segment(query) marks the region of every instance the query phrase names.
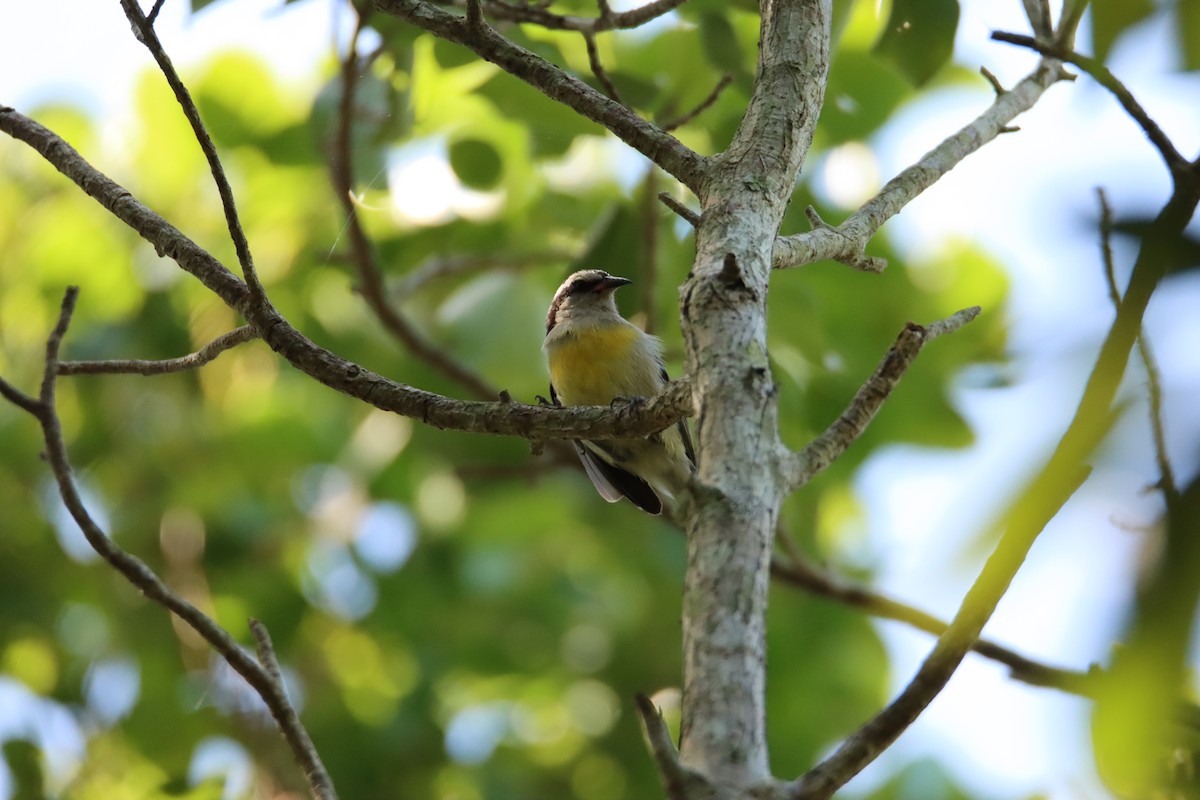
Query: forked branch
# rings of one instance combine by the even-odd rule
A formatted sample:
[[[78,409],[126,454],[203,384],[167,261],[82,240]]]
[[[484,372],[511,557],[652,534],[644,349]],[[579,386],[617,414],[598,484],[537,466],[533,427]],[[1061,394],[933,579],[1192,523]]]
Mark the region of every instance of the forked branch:
[[[269,646],[262,624],[252,623],[262,653],[266,651],[271,659],[267,665],[258,663],[218,624],[167,586],[144,562],[119,548],[99,526],[87,510],[75,484],[56,408],[56,379],[60,371],[59,353],[74,310],[78,293],[77,287],[70,287],[64,296],[57,323],[47,341],[43,378],[37,399],[25,395],[0,378],[0,394],[35,417],[42,429],[46,456],[63,503],[93,549],[141,593],[175,614],[206,640],[255,691],[272,714],[308,781],[312,796],[317,800],[337,800],[336,791],[312,741],[289,701]]]
[[[496,64],[507,72],[604,127],[694,191],[698,188],[705,170],[703,158],[670,135],[621,104],[593,89],[585,83],[537,55],[508,40],[484,22],[479,25],[471,25],[467,19],[419,0],[375,0],[377,8],[447,40],[467,47],[486,60]]]
[[[1053,59],[1044,59],[1033,72],[1008,91],[1000,94],[986,111],[888,182],[879,193],[837,226],[815,223],[812,231],[776,238],[772,267],[782,269],[806,265],[822,260],[835,260],[859,269],[877,271],[882,266],[865,257],[865,248],[880,227],[964,159],[998,136],[1015,117],[1031,108],[1051,85],[1064,78],[1060,63]]]
[[[954,331],[974,320],[980,312],[979,306],[963,310],[948,318],[923,327],[912,323],[907,324],[871,376],[858,391],[845,411],[824,432],[796,454],[790,462],[791,467],[788,482],[793,491],[805,484],[842,454],[865,430],[903,375],[927,343],[941,335]]]
[[[55,133],[11,108],[0,105],[0,130],[27,144],[113,214],[154,246],[157,252],[172,259],[235,310],[242,314],[266,343],[298,369],[335,390],[386,411],[397,413],[438,428],[524,437],[529,439],[574,438],[606,439],[645,436],[665,428],[693,412],[689,382],[676,380],[665,392],[646,402],[617,406],[544,407],[510,402],[474,402],[457,400],[390,380],[315,344],[296,329],[268,302],[253,305],[246,285],[213,256],[94,167]]]

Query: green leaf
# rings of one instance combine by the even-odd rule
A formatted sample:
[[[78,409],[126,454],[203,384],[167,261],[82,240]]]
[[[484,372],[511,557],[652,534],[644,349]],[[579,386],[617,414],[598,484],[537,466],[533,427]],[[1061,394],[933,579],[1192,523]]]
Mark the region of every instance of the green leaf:
[[[191,13],[196,13],[215,2],[215,0],[190,0]]]
[[[838,54],[832,63],[817,135],[822,146],[866,138],[882,125],[891,115],[894,110],[913,90],[897,72],[864,52],[848,50]]]
[[[1200,0],[1180,0],[1174,10],[1177,16],[1175,28],[1179,35],[1184,70],[1191,71],[1200,70]]]
[[[724,13],[704,13],[700,19],[700,32],[704,50],[712,64],[731,74],[742,74],[746,72],[746,62],[734,30]]]
[[[880,39],[873,49],[874,53],[897,68],[915,87],[927,82],[951,56],[959,14],[958,0],[895,0],[888,22]]]
[[[449,157],[450,165],[462,183],[470,188],[484,190],[493,188],[499,181],[503,173],[503,162],[497,150],[488,142],[478,139],[462,139],[451,144],[449,148]]]
[[[1153,12],[1154,5],[1152,0],[1094,0],[1091,5],[1094,56],[1102,62],[1106,59],[1116,39],[1129,28]]]

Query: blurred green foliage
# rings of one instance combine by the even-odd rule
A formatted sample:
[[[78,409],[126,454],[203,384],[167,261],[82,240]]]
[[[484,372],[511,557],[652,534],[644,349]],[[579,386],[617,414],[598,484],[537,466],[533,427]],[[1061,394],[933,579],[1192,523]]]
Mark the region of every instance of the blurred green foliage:
[[[156,377],[80,376],[59,381],[59,410],[80,486],[107,531],[248,644],[247,616],[267,623],[308,726],[344,798],[640,799],[660,792],[630,698],[650,692],[666,707],[681,678],[679,617],[685,543],[679,533],[623,504],[603,504],[579,472],[530,455],[526,442],[433,430],[345,399],[297,373],[257,341],[228,352],[200,371]],[[619,298],[627,316],[656,318],[678,374],[677,292],[693,255],[688,229],[641,195],[648,168],[586,121],[462,50],[383,18],[371,18],[381,49],[360,78],[352,115],[356,186],[361,213],[393,284],[441,262],[461,266],[393,298],[446,351],[525,402],[546,389],[540,345],[546,302],[565,273],[585,263],[655,285]],[[195,636],[97,562],[64,517],[39,458],[40,434],[30,417],[0,403],[0,688],[23,708],[72,710],[78,743],[34,725],[4,746],[18,797],[42,797],[43,787],[72,798],[240,797],[302,782],[264,711]],[[954,242],[930,263],[909,263],[880,236],[870,250],[893,264],[884,275],[863,275],[829,263],[773,276],[769,328],[785,441],[799,447],[837,416],[907,320],[928,321],[979,302],[993,313],[927,351],[863,440],[784,511],[784,519],[816,555],[833,561],[859,524],[849,479],[884,442],[961,447],[971,434],[946,400],[945,385],[963,365],[1002,358],[1005,281],[998,266],[968,244]],[[460,389],[391,340],[356,294],[340,209],[328,176],[342,81],[332,60],[316,95],[280,83],[251,52],[225,52],[186,74],[232,181],[256,262],[273,301],[299,330],[342,355],[411,385],[455,396]],[[83,287],[66,358],[170,358],[193,350],[240,323],[232,312],[21,145],[0,137],[0,373],[28,391],[40,376],[43,343],[66,285]],[[775,771],[795,775],[883,703],[888,667],[880,641],[864,616],[777,588],[770,616],[770,730]],[[646,31],[599,37],[600,52],[624,98],[649,118],[674,119],[698,104],[727,72],[735,80],[711,107],[676,134],[705,154],[724,148],[736,130],[754,72],[755,5],[694,1]],[[147,72],[134,89],[136,116],[117,141],[79,111],[54,104],[27,111],[228,265],[236,264],[212,181],[190,131],[159,74]],[[809,165],[838,145],[865,140],[917,93],[892,68],[920,84],[942,67],[950,50],[889,42],[873,2],[842,2],[827,107]],[[592,81],[579,36],[510,26],[505,34]],[[879,798],[962,797],[936,766],[917,764],[879,790]],[[818,200],[804,176],[783,231],[806,230],[803,209],[810,202],[831,220],[848,211]],[[248,776],[199,755],[230,739],[248,759]],[[594,14],[593,3],[571,1],[551,10]]]

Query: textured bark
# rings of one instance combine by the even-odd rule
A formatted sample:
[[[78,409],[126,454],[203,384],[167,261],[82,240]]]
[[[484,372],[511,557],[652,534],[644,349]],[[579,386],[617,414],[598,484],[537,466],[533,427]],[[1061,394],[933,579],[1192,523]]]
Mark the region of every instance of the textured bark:
[[[682,312],[689,373],[693,378],[700,460],[694,510],[690,520],[684,607],[685,664],[681,753],[682,763],[725,790],[767,784],[770,780],[765,734],[765,614],[770,552],[780,504],[786,490],[778,464],[784,452],[777,437],[777,393],[768,365],[766,343],[766,299],[773,244],[816,123],[823,96],[828,64],[830,6],[828,0],[776,0],[762,3],[761,44],[755,89],[746,115],[728,151],[712,159],[700,193],[702,222],[697,231],[697,253],[693,275],[683,289]]]

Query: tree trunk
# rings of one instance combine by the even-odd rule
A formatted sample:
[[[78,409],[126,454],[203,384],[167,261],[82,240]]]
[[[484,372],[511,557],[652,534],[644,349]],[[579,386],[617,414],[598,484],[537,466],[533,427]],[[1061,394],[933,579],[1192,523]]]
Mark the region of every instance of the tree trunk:
[[[728,151],[712,159],[700,195],[702,213],[694,269],[682,295],[682,323],[697,413],[695,430],[700,454],[695,500],[688,526],[688,558],[684,606],[684,673],[682,762],[718,786],[735,789],[771,781],[765,733],[765,616],[771,547],[785,487],[779,466],[785,454],[777,435],[777,393],[768,364],[766,342],[766,302],[774,239],[814,132],[829,64],[830,0],[764,0],[761,9],[761,46],[754,92],[746,115]]]

